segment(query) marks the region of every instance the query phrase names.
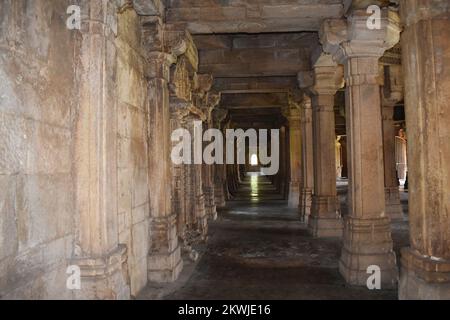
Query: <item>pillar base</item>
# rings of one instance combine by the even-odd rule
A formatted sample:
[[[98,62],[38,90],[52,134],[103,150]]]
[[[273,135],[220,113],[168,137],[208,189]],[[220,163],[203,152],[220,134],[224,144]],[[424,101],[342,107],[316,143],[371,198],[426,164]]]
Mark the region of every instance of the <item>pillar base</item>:
[[[300,212],[301,220],[307,222],[308,222],[309,216],[311,215],[312,199],[312,193],[313,195],[312,189],[303,188],[301,191],[300,196]]]
[[[332,238],[330,237],[342,238],[343,232],[343,223],[341,218],[339,217],[325,218],[327,217],[318,217],[313,214],[310,216],[308,224],[308,231],[313,237],[318,238]]]
[[[176,215],[171,215],[169,216],[152,218],[150,222],[150,231],[152,248],[151,249],[147,260],[148,266],[148,280],[162,283],[175,281],[178,277],[183,267],[178,239],[179,236],[177,230],[177,219]]]
[[[166,283],[173,282],[177,280],[183,268],[183,261],[181,257],[181,250],[178,245],[172,252],[164,253],[155,253],[151,254],[148,258],[148,280],[151,281],[161,283]]]
[[[128,276],[127,261],[127,249],[125,245],[119,245],[116,249],[108,255],[100,258],[85,258],[75,259],[71,261],[71,265],[79,266],[81,270],[81,290],[74,290],[74,295],[75,299],[85,300],[129,300],[131,295]]]
[[[342,237],[343,229],[343,224],[342,219],[337,209],[337,197],[331,196],[317,196],[313,195],[312,204],[311,215],[309,219],[308,226],[309,232],[315,237]]]
[[[298,182],[291,182],[289,186],[289,190],[288,207],[291,208],[299,208],[300,200],[300,187]]]
[[[400,199],[400,195],[399,191],[397,187],[393,187],[395,188],[385,188],[385,196],[386,210],[386,214],[391,220],[392,221],[400,221],[404,220],[403,211],[402,204],[401,206]]]
[[[399,286],[399,298],[403,300],[450,300],[450,260],[445,260],[433,259],[430,257],[423,256],[409,248],[403,248],[401,255],[401,274]]]
[[[361,286],[367,286],[367,280],[372,275],[367,273],[368,267],[373,265],[378,266],[381,270],[381,289],[393,289],[397,287],[398,277],[398,270],[396,264],[396,256],[393,250],[393,244],[391,236],[390,221],[389,217],[370,219],[362,219],[346,217],[344,221],[344,232],[342,253],[339,263],[339,269],[346,282],[352,285]]]

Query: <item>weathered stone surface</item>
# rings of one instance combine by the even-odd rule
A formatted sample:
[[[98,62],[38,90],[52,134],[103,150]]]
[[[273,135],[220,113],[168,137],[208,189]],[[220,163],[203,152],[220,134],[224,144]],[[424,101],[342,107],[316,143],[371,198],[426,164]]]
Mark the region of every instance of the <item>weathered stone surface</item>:
[[[448,1],[401,1],[402,18],[405,23],[405,29],[402,40],[403,69],[405,82],[405,108],[408,128],[409,166],[408,174],[410,195],[410,205],[409,209],[411,248],[402,250],[402,268],[399,293],[401,299],[450,299],[450,293],[450,250],[449,241],[450,237],[449,202],[446,196],[450,187],[449,172],[449,161],[450,151],[448,143],[450,135],[448,123],[449,119],[448,107],[450,80],[450,71],[445,66],[450,63],[450,44],[448,30],[450,26],[450,7]]]
[[[168,18],[169,22],[185,23],[187,27],[193,34],[228,33],[251,33],[274,32],[318,31],[322,19],[342,17],[343,12],[343,5],[341,1],[337,0],[329,0],[318,3],[310,0],[300,1],[287,0],[280,2],[276,2],[266,0],[255,3],[251,1],[228,1],[225,3],[221,3],[202,0],[194,1],[172,1],[168,9]]]
[[[382,281],[385,287],[395,287],[397,283],[397,268],[390,235],[389,220],[386,216],[385,209],[384,175],[382,139],[382,131],[379,68],[378,62],[384,51],[392,47],[398,42],[400,31],[398,14],[386,9],[382,10],[381,26],[380,30],[368,30],[367,25],[368,13],[364,10],[353,10],[346,20],[326,21],[321,32],[321,41],[325,51],[332,54],[334,60],[344,64],[346,85],[346,104],[349,169],[349,213],[344,222],[344,245],[340,262],[340,272],[350,284],[366,286],[368,275],[363,273],[372,264],[379,266],[384,277]]]

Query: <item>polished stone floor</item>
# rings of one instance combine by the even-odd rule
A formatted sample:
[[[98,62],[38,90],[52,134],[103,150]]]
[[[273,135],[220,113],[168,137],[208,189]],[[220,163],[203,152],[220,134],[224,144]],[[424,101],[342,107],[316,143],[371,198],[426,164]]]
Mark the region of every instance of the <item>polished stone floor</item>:
[[[397,299],[397,292],[393,290],[370,291],[366,288],[348,286],[338,272],[338,265],[341,243],[340,239],[313,239],[308,233],[305,225],[300,222],[296,211],[287,208],[286,201],[282,200],[278,192],[265,177],[248,176],[234,200],[229,202],[226,209],[219,212],[218,220],[210,223],[210,236],[207,244],[197,249],[202,252],[201,259],[195,263],[187,262],[183,273],[177,282],[168,286],[152,284],[144,290],[138,299],[179,299],[183,300],[198,299],[204,300],[217,299],[388,299]],[[393,224],[393,236],[396,251],[408,244],[408,234],[407,221]],[[338,181],[338,188],[342,203],[345,199],[346,181]]]

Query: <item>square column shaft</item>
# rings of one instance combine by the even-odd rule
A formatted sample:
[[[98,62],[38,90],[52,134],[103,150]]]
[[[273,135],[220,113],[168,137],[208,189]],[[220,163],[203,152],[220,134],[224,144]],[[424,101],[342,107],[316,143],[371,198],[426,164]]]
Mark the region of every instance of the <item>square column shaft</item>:
[[[447,1],[413,0],[401,0],[401,11],[405,29],[402,40],[403,68],[405,83],[405,105],[408,133],[408,161],[410,238],[411,247],[403,249],[402,253],[399,295],[401,299],[450,299],[450,177],[450,132],[449,128],[450,118],[449,108],[450,94],[450,33],[450,14]]]

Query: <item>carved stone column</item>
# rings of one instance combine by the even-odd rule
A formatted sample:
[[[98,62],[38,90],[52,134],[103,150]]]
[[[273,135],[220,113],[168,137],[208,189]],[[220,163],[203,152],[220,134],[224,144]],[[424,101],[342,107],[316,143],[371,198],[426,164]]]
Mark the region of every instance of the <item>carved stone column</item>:
[[[147,103],[149,115],[148,135],[149,155],[149,179],[150,213],[151,217],[149,231],[151,244],[148,259],[148,280],[159,282],[170,282],[176,280],[183,267],[180,248],[178,241],[177,218],[178,213],[174,211],[172,199],[173,191],[171,151],[171,137],[169,91],[170,66],[177,61],[177,57],[171,53],[166,53],[168,43],[163,43],[164,35],[163,25],[160,20],[153,17],[146,17],[141,19],[143,24],[143,42],[147,52],[148,68],[146,72],[148,79],[148,92]]]
[[[314,175],[313,146],[312,109],[312,105],[310,97],[305,96],[302,105],[302,136],[303,140],[302,149],[302,181],[301,198],[300,213],[303,221],[308,222],[311,212],[313,188],[314,188]]]
[[[408,135],[409,214],[411,247],[403,249],[401,264],[402,269],[399,290],[400,299],[450,299],[450,202],[449,198],[450,188],[450,132],[449,128],[450,118],[449,108],[450,94],[450,35],[450,10],[448,1],[416,0],[401,0],[402,20],[405,26],[402,42],[403,68],[405,83],[405,105]]]
[[[214,187],[215,203],[217,208],[224,208],[226,205],[226,164],[216,164],[214,172]],[[228,112],[224,109],[218,108],[214,109],[212,114],[213,120],[213,126],[218,129],[222,130],[222,123],[227,116]],[[224,150],[224,160],[226,157],[226,150]]]
[[[81,62],[76,68],[80,78],[79,84],[80,102],[76,117],[75,128],[74,171],[76,188],[75,201],[77,218],[79,222],[77,242],[75,246],[74,256],[70,264],[79,266],[81,270],[81,290],[75,291],[75,299],[130,299],[130,290],[127,269],[127,247],[118,243],[117,188],[117,110],[115,88],[116,49],[115,45],[116,25],[116,7],[113,2],[97,1],[85,1],[86,18],[82,23]]]
[[[397,103],[403,99],[403,93],[401,84],[402,80],[401,67],[400,65],[397,66],[387,66],[383,67],[384,82],[382,98],[383,139],[384,166],[385,182],[386,214],[393,220],[403,220],[403,212],[400,200],[399,184],[396,172],[395,143],[396,130],[394,124],[394,108]]]
[[[290,178],[288,202],[288,206],[291,208],[299,208],[301,175],[301,127],[300,106],[293,101],[290,101],[290,105],[284,110],[284,115],[287,119],[289,123],[289,136],[290,174]]]
[[[364,10],[351,12],[347,20],[329,20],[325,22],[321,31],[321,40],[325,50],[333,54],[335,60],[344,64],[346,84],[346,123],[348,139],[349,183],[349,214],[345,217],[343,247],[340,262],[340,271],[348,283],[356,285],[366,286],[368,277],[367,268],[373,264],[381,268],[381,278],[382,288],[393,288],[397,286],[398,273],[391,235],[390,220],[385,211],[384,173],[383,158],[380,89],[378,64],[380,58],[386,50],[398,43],[400,31],[398,14],[383,8],[381,15],[381,28],[373,30],[367,28],[368,13]]]
[[[210,90],[213,83],[213,77],[208,74],[197,74],[194,78],[195,93],[194,96],[194,103],[203,113],[205,117],[204,124],[204,131],[214,128],[213,127],[212,111],[220,101],[220,95]],[[205,198],[205,206],[207,217],[215,221],[217,218],[217,213],[215,199],[213,173],[214,165],[204,163],[202,168],[203,190]],[[210,141],[204,141],[204,147],[211,143]]]
[[[195,233],[196,231],[202,240],[206,240],[208,229],[208,217],[206,209],[205,196],[203,189],[203,184],[202,173],[203,164],[191,164],[191,175],[190,180],[192,193],[189,194],[193,199],[192,215],[194,218]],[[186,125],[190,132],[193,139],[197,135],[203,131],[202,122],[207,119],[199,113],[190,113],[186,118]],[[196,124],[200,125],[198,128]],[[191,149],[194,150],[195,146]]]
[[[334,96],[339,88],[343,88],[343,71],[341,67],[337,66],[330,55],[322,54],[314,60],[314,70],[313,72],[314,84],[310,89],[312,95],[313,115],[313,148],[314,170],[314,192],[312,200],[312,209],[308,227],[311,234],[315,237],[341,237],[343,227],[338,204],[336,185],[335,121],[334,106]]]

